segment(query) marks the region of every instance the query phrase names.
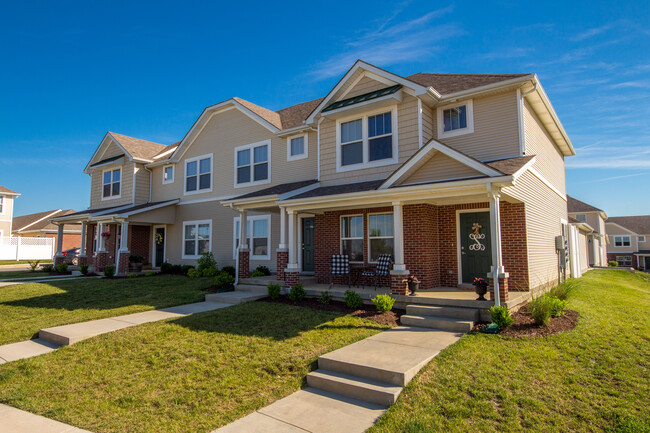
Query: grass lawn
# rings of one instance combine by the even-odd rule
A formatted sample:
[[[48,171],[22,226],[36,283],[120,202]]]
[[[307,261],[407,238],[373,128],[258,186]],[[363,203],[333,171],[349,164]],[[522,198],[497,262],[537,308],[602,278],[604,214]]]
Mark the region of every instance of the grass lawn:
[[[306,374],[315,367],[319,355],[367,337],[383,330],[383,326],[367,320],[335,313],[276,303],[254,302],[168,321],[152,323],[99,336],[42,356],[0,365],[0,402],[98,433],[113,432],[207,432],[233,421],[297,390],[303,385]]]
[[[45,277],[50,274],[42,271],[20,270],[22,271],[4,271],[0,270],[0,280],[11,279],[22,278]]]
[[[5,265],[10,265],[27,264],[34,261],[35,260],[18,260],[20,261],[12,260],[0,260],[0,266]],[[38,265],[46,263],[51,263],[54,261],[51,259],[43,259],[41,260],[37,260],[41,263]]]
[[[78,279],[67,281],[52,281],[44,283],[29,283],[0,287],[0,345],[29,339],[42,328],[91,320],[195,302],[204,301],[204,293],[200,290],[208,287],[213,283],[212,279],[198,279],[192,280],[183,276],[161,276],[127,279]]]
[[[544,339],[516,339],[479,334],[466,336],[435,358],[405,390],[397,403],[380,420],[370,432],[416,432],[447,431],[451,432],[568,431],[650,432],[650,330],[647,321],[650,316],[650,277],[619,270],[591,270],[579,280],[579,288],[571,295],[568,308],[579,311],[581,317],[575,330]]]

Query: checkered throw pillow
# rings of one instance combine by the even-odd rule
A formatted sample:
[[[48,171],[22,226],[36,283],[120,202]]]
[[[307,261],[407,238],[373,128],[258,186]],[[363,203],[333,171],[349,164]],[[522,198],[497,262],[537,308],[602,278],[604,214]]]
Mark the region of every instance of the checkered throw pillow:
[[[349,265],[349,257],[346,255],[337,255],[332,255],[331,260],[331,275],[345,275],[349,274],[350,270]]]

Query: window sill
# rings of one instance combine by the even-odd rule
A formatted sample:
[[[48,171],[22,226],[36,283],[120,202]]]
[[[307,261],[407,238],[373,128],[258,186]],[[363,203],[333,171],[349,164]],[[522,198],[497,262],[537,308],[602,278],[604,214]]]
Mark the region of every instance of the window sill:
[[[234,185],[234,188],[242,188],[252,186],[262,185],[271,183],[271,179],[267,179],[267,180],[251,182],[243,183],[238,183]]]
[[[208,188],[210,189],[204,189],[193,191],[186,191],[185,190],[184,195],[193,195],[212,192],[212,188]]]

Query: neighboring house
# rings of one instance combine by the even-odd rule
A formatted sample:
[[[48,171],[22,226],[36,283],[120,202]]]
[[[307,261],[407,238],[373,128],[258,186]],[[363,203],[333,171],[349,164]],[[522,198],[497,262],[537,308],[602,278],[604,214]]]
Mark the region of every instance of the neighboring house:
[[[570,271],[570,275],[576,278],[580,277],[583,273],[589,269],[589,260],[591,248],[590,237],[594,231],[592,227],[585,222],[569,216],[569,233]]]
[[[567,206],[569,216],[582,223],[586,224],[583,229],[587,226],[592,230],[587,236],[589,248],[588,262],[589,266],[607,266],[607,246],[608,240],[606,230],[606,222],[608,218],[605,212],[600,209],[569,196],[567,196]]]
[[[20,195],[20,194],[5,187],[0,185],[0,238],[5,237],[10,237],[12,232],[12,224],[14,203],[14,199]]]
[[[68,215],[77,212],[71,209],[67,210],[56,209],[13,218],[13,224],[12,235],[16,237],[47,238],[53,238],[55,245],[57,242],[57,226],[48,221],[52,218]],[[63,233],[63,238],[62,249],[66,250],[79,247],[81,240],[81,232],[79,226],[72,225],[68,225]]]
[[[497,276],[502,301],[508,299],[508,290],[531,290],[559,279],[555,238],[568,230],[564,158],[576,153],[535,74],[442,74],[420,73],[405,78],[358,60],[325,97],[273,112],[237,97],[207,107],[180,142],[167,146],[108,132],[85,168],[92,184],[89,210],[53,219],[56,224],[82,223],[82,260],[101,266],[117,262],[120,273],[126,272],[128,255],[137,252],[157,267],[163,262],[194,264],[202,252],[212,251],[220,265],[237,264],[240,279],[261,264],[269,267],[289,286],[305,275],[315,275],[320,283],[329,282],[331,255],[345,253],[356,266],[374,266],[380,254],[391,253],[395,262],[388,280],[395,293],[405,293],[402,277],[411,274],[421,279],[421,288],[469,286],[475,277]]]
[[[620,266],[629,266],[638,269],[650,270],[650,215],[642,215],[640,216],[632,216],[610,217],[606,223],[610,244],[607,256],[609,260],[616,260]]]

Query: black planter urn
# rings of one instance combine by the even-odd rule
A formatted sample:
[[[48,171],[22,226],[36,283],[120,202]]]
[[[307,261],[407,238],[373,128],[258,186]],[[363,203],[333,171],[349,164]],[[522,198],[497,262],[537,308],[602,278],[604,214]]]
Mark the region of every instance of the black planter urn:
[[[417,291],[418,291],[420,282],[408,282],[408,287],[411,296],[414,296]]]
[[[481,284],[476,284],[478,285],[474,285],[475,293],[480,296],[476,299],[478,300],[487,300],[484,296],[487,292],[487,285]]]

